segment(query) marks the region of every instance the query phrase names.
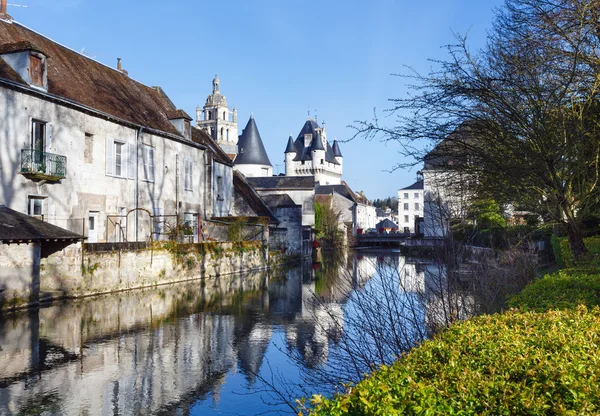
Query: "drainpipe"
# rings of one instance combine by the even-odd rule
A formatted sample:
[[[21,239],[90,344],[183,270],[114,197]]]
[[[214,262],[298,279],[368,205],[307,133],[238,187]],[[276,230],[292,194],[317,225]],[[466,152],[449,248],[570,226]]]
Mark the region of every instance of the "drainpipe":
[[[135,148],[136,154],[136,161],[135,184],[135,236],[136,242],[139,241],[139,225],[138,221],[139,209],[138,211],[139,205],[139,141],[144,127],[140,126],[137,132],[136,137],[136,144]]]

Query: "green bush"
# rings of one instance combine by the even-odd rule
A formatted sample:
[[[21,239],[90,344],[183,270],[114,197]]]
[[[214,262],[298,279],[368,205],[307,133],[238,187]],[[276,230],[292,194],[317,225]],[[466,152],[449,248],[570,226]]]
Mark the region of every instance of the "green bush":
[[[574,308],[581,304],[589,307],[600,306],[600,272],[597,267],[589,266],[586,268],[564,269],[536,281],[527,286],[522,292],[509,299],[508,306],[537,311],[545,311],[551,309],[563,309]]]
[[[553,237],[551,241],[556,263],[562,267],[573,267],[576,263],[567,237]],[[591,261],[597,264],[600,264],[600,237],[597,236],[593,237],[584,238],[584,243],[592,256]]]
[[[312,408],[307,411],[313,415],[393,415],[397,414],[442,415],[454,414],[475,415],[513,415],[571,414],[583,415],[600,413],[600,355],[596,353],[600,340],[600,308],[594,308],[591,312],[583,305],[574,310],[550,311],[542,313],[511,311],[501,315],[486,315],[455,325],[418,347],[389,367],[385,366],[343,394],[330,399],[315,395],[310,401]]]

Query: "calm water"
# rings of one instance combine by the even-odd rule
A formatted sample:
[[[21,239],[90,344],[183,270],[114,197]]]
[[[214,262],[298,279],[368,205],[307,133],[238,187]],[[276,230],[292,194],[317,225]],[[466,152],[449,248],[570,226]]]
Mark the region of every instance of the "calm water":
[[[67,302],[0,318],[0,415],[130,415],[134,414],[251,415],[269,412],[280,414],[293,411],[286,403],[312,392],[330,393],[337,383],[356,379],[374,362],[390,362],[395,355],[427,337],[429,324],[444,319],[430,310],[441,300],[425,283],[428,275],[440,276],[433,266],[407,263],[396,252],[346,253],[335,258],[325,258],[322,265],[303,264],[285,271],[244,275],[168,286]]]

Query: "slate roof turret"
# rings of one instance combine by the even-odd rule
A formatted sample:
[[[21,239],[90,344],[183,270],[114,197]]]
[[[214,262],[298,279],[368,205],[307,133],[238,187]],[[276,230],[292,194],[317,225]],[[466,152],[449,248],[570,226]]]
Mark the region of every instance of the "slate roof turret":
[[[339,165],[335,158],[334,151],[327,141],[326,148],[324,148],[318,130],[320,127],[316,121],[309,119],[305,123],[293,144],[296,155],[293,160],[296,161],[312,161],[312,150],[325,150],[325,160],[330,163],[337,165]],[[304,142],[304,138],[305,134],[311,134],[313,138],[310,145],[305,147]],[[288,153],[288,149],[286,148],[286,153]],[[289,141],[288,143],[288,147],[289,149]]]
[[[343,157],[340,150],[337,140],[334,140],[332,149],[334,157]]]
[[[286,149],[284,153],[296,153],[296,148],[295,150],[293,138],[290,134],[288,141],[288,143]]]
[[[322,150],[324,151],[325,149],[322,142],[321,135],[319,134],[315,134],[313,137],[311,145],[311,150],[313,151],[318,150]]]
[[[235,165],[247,164],[254,165],[265,165],[272,166],[259,133],[256,123],[253,116],[251,116],[238,141],[238,154],[234,162]]]

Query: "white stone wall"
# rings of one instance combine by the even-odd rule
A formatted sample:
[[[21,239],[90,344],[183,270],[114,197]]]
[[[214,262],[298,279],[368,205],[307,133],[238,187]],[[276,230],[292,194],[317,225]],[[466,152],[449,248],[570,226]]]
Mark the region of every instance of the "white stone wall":
[[[356,236],[356,228],[361,228],[365,230],[368,228],[374,228],[377,223],[376,209],[374,206],[360,203],[356,204],[356,223],[353,231]]]
[[[272,173],[272,166],[268,165],[241,164],[235,164],[234,169],[242,173],[246,177],[269,177],[273,176]]]
[[[415,189],[407,190],[400,189],[398,192],[398,221],[399,231],[404,232],[407,228],[410,233],[415,233],[415,218],[424,216],[424,191]]]
[[[232,167],[215,161],[213,161],[213,175],[212,182],[213,190],[212,194],[213,200],[213,211],[212,216],[219,217],[230,215],[233,201],[233,172]]]
[[[107,138],[121,141],[135,151],[138,130],[24,93],[2,88],[0,92],[0,141],[3,149],[0,153],[0,203],[20,212],[28,213],[28,196],[44,198],[44,220],[64,228],[81,233],[83,223],[87,233],[89,212],[97,212],[99,216],[97,229],[98,241],[111,241],[117,238],[114,225],[107,219],[107,215],[119,215],[123,209],[130,210],[136,207],[136,192],[139,207],[146,209],[151,213],[161,212],[165,215],[183,214],[184,210],[200,213],[204,202],[204,152],[196,146],[145,132],[141,134],[137,151],[137,179],[107,175],[106,158]],[[46,122],[46,140],[45,151],[67,157],[67,177],[56,183],[35,182],[20,174],[21,150],[30,148],[31,118]],[[142,148],[144,144],[154,147],[154,182],[144,180],[144,164],[142,158]],[[148,238],[153,228],[146,213],[138,213],[138,239],[143,240]],[[189,159],[192,166],[192,185],[190,190],[184,189],[184,159]],[[136,234],[134,229],[136,213],[132,213],[126,218],[129,227],[128,239],[134,239]],[[135,178],[135,163],[133,170]]]
[[[261,196],[272,195],[281,195],[286,194],[290,196],[294,203],[302,207],[302,226],[314,226],[315,222],[314,211],[314,189],[298,190],[278,189],[276,190],[260,190],[258,191]]]
[[[445,237],[449,232],[451,219],[461,218],[465,218],[469,207],[472,194],[469,190],[469,183],[472,178],[466,175],[459,173],[433,169],[423,170],[424,186],[424,228],[423,232],[425,237]]]

